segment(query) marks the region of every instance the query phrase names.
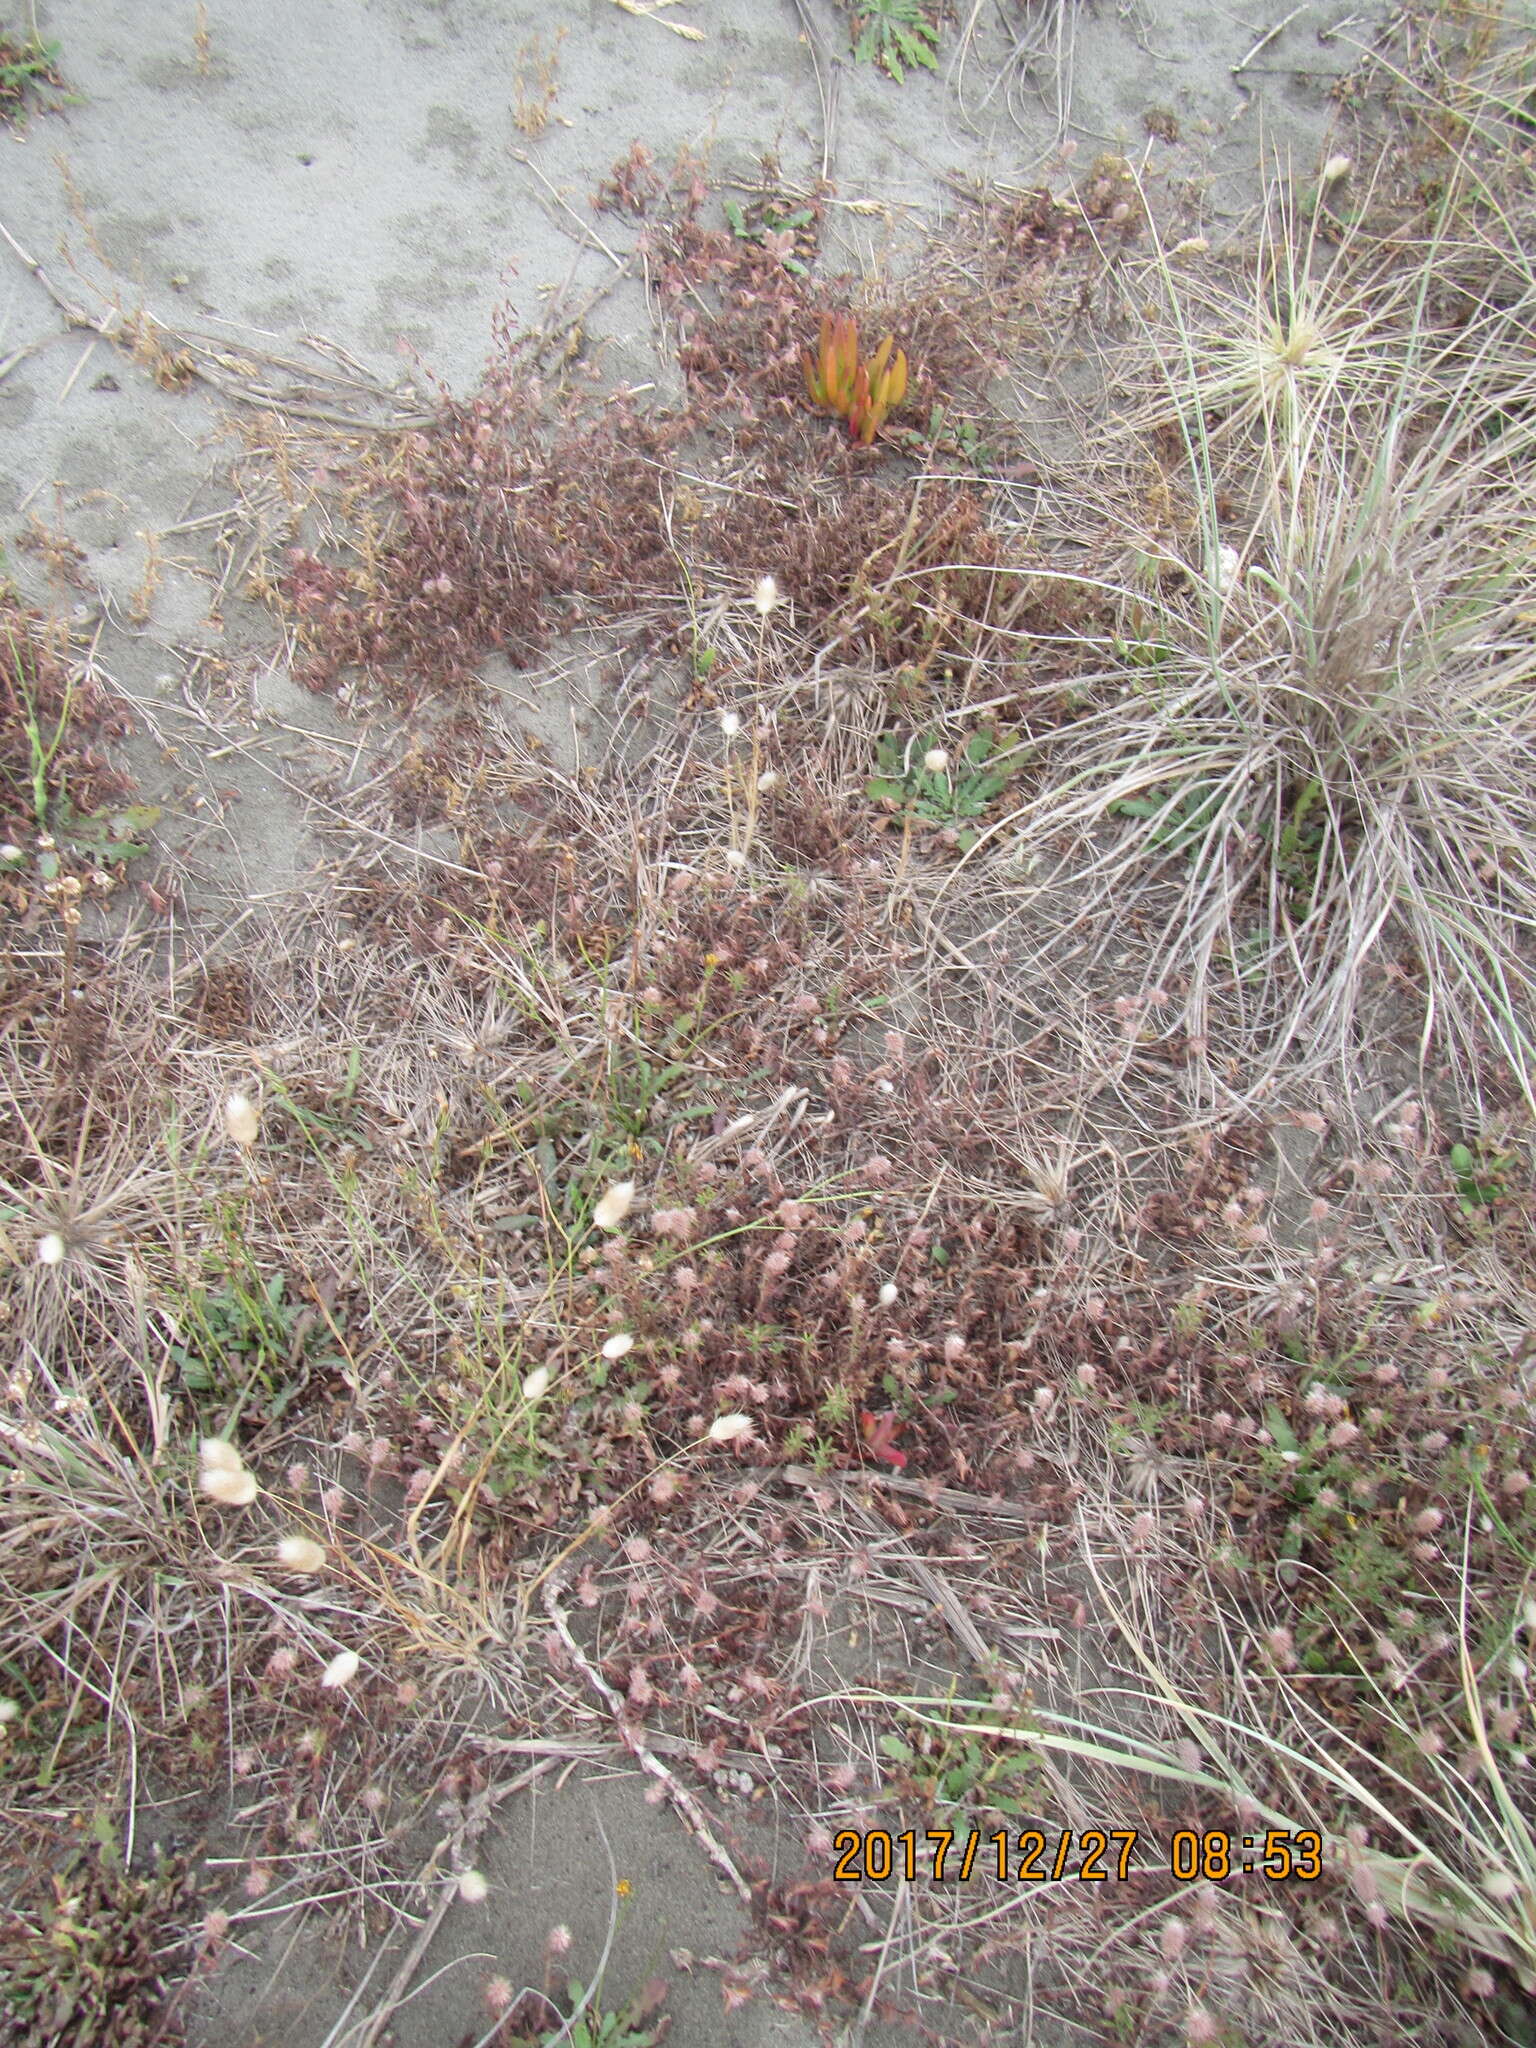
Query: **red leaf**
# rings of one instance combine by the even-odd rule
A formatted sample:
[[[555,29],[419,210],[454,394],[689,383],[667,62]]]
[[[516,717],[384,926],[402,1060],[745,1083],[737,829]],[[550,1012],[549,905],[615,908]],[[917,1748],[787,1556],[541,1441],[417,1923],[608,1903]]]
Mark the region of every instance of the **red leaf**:
[[[906,1453],[896,1448],[894,1440],[903,1426],[901,1418],[888,1411],[877,1415],[869,1411],[860,1411],[859,1419],[861,1434],[872,1455],[890,1464],[897,1469],[904,1469],[908,1462]]]

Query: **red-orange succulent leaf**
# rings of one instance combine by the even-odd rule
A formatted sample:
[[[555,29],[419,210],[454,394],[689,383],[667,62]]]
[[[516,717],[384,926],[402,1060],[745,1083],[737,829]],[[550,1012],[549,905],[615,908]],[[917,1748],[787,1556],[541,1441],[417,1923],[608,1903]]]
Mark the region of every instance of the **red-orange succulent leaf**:
[[[903,400],[907,385],[907,362],[904,352],[897,350],[893,359],[894,336],[886,335],[870,362],[859,361],[857,323],[851,314],[822,315],[817,356],[802,351],[802,365],[808,397],[813,405],[847,419],[851,436],[869,446],[891,410]]]

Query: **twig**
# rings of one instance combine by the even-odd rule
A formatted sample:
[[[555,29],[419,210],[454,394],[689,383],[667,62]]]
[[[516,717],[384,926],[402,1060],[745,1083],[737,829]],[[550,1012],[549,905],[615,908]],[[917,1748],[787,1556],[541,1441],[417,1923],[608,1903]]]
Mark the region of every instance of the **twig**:
[[[868,1532],[880,1537],[882,1554],[901,1562],[943,1617],[953,1635],[983,1674],[993,1671],[999,1661],[999,1654],[981,1635],[952,1586],[926,1563],[890,1526],[868,1510],[854,1495],[844,1495],[844,1509]]]
[[[38,351],[42,345],[38,340],[20,346],[4,359],[0,359],[0,379],[4,378],[14,368],[32,354]]]
[[[1307,0],[1300,0],[1300,4],[1296,6],[1279,22],[1264,31],[1239,63],[1230,67],[1230,75],[1235,77],[1247,69],[1252,61],[1266,46],[1283,32],[1296,17],[1305,11]]]
[[[614,0],[614,4],[631,15],[657,21],[659,25],[687,40],[696,41],[706,40],[704,32],[693,26],[664,19],[659,10],[671,5],[680,4],[680,0]]]
[[[336,2040],[332,2048],[374,2048],[385,2026],[395,2014],[413,1977],[457,1895],[457,1884],[445,1885],[431,1913],[423,1923],[384,1995],[367,2019],[359,2022],[362,2032]],[[502,1786],[486,1789],[471,1801],[459,1826],[435,1845],[416,1881],[422,1888],[441,1876],[444,1856],[455,1860],[480,1839],[495,1807],[557,1765],[559,1757],[545,1757]]]
[[[510,151],[511,158],[532,172],[559,207],[570,216],[582,241],[596,247],[622,272],[628,267],[627,261],[616,254],[590,224],[582,219],[542,170],[524,150],[514,149]]]
[[[928,1504],[938,1511],[964,1517],[982,1517],[1032,1528],[1036,1522],[1030,1511],[1012,1502],[980,1496],[960,1489],[933,1486],[929,1483],[871,1469],[852,1473],[818,1473],[804,1466],[790,1465],[760,1473],[764,1479],[776,1479],[811,1490],[852,1491],[872,1485]],[[1069,1460],[1047,1451],[1035,1451],[1046,1462],[1066,1467]]]
[[[793,0],[810,50],[822,109],[823,139],[821,176],[823,183],[830,182],[835,151],[841,64],[828,48],[819,23],[805,0]]]
[[[651,1751],[626,1711],[626,1702],[606,1680],[576,1642],[558,1602],[559,1581],[557,1577],[545,1583],[543,1606],[566,1652],[608,1708],[620,1737],[642,1769],[662,1786],[717,1871],[727,1881],[745,1905],[752,1905],[752,1893],[726,1850],[716,1837],[698,1800]]]
[[[251,371],[250,357],[260,352],[248,350],[244,356],[217,355],[212,344],[169,326],[144,311],[130,318],[118,306],[109,304],[105,312],[95,316],[69,297],[0,221],[0,236],[58,307],[69,326],[84,329],[132,351],[136,336],[142,345],[146,336],[183,359],[177,366],[238,403],[312,422],[356,432],[396,433],[429,426],[435,416],[425,412],[378,422],[307,401],[259,382],[245,382],[225,371],[228,364]],[[274,368],[288,367],[281,358],[267,358]],[[381,385],[377,395],[383,398],[391,394]],[[336,379],[338,387],[351,381]]]

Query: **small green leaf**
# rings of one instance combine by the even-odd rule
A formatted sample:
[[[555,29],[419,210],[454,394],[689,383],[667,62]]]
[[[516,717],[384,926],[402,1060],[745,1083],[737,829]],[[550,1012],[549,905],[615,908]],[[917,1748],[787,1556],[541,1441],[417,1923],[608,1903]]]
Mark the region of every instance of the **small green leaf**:
[[[905,28],[896,25],[893,29],[893,37],[908,63],[937,69],[936,59],[932,50],[913,33]]]
[[[120,836],[129,836],[154,829],[162,814],[162,807],[155,804],[132,804],[111,813],[110,821],[113,831]]]
[[[1271,1404],[1265,1410],[1265,1424],[1278,1450],[1284,1453],[1299,1454],[1301,1449],[1299,1441],[1286,1418],[1277,1406]]]

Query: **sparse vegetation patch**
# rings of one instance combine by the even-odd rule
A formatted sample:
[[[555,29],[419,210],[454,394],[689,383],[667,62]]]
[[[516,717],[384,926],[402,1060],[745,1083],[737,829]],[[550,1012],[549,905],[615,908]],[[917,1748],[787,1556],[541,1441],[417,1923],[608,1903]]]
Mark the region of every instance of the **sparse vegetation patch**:
[[[831,192],[628,152],[593,197],[615,270],[644,276],[682,376],[672,411],[615,382],[574,321],[499,319],[483,380],[367,437],[348,419],[251,432],[279,502],[247,565],[292,640],[295,673],[357,724],[312,792],[322,854],[302,932],[202,945],[153,882],[118,909],[158,821],[107,763],[120,727],[93,648],[0,594],[0,1328],[0,1793],[25,1861],[0,1915],[0,2024],[21,2044],[170,2039],[223,1954],[289,1896],[347,1901],[390,1956],[348,2023],[377,2039],[443,1920],[487,1906],[497,1804],[596,1751],[633,1767],[752,1925],[741,1954],[673,1950],[638,1992],[556,1926],[528,1983],[479,1950],[484,2041],[651,2048],[684,1972],[837,2029],[880,2020],[961,2046],[1049,2024],[1095,2043],[1457,2048],[1528,2040],[1536,1974],[1531,1668],[1535,1622],[1532,647],[1533,197],[1523,75],[1472,32],[1432,125],[1275,185],[1256,233],[1214,254],[1119,155],[1028,190],[960,196],[950,233],[899,281],[829,274]],[[235,1810],[217,1902],[146,1851],[138,1820],[148,1783]],[[1095,337],[1091,446],[1034,436],[1020,387],[1058,373],[1063,333]],[[850,23],[866,60],[931,69],[937,19],[865,8]],[[531,140],[552,116],[555,53],[529,46],[514,117]]]

